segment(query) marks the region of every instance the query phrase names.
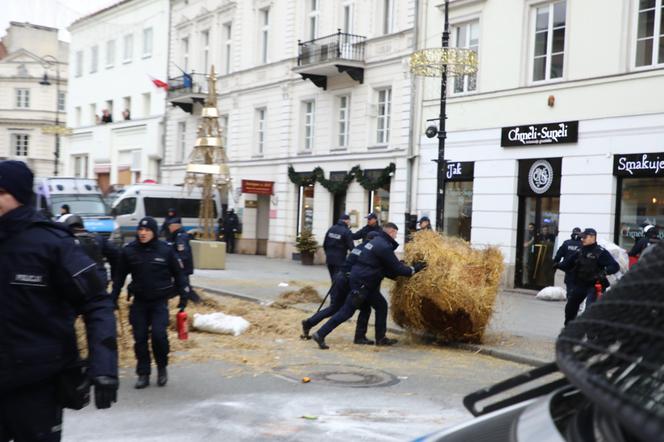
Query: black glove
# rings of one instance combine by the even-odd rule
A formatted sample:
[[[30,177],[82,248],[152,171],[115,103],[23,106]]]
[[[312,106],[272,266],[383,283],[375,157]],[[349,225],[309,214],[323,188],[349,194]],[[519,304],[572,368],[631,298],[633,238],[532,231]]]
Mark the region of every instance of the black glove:
[[[552,266],[552,267],[554,271],[558,269],[559,263],[554,263]]]
[[[414,263],[413,268],[413,273],[417,273],[421,271],[425,268],[427,267],[427,263],[422,261]]]
[[[182,296],[180,296],[180,300],[177,307],[180,311],[184,311],[187,305],[187,298]]]
[[[119,384],[118,379],[110,376],[97,376],[92,379],[94,386],[94,396],[96,409],[105,409],[110,408],[112,403],[117,402],[117,392]]]

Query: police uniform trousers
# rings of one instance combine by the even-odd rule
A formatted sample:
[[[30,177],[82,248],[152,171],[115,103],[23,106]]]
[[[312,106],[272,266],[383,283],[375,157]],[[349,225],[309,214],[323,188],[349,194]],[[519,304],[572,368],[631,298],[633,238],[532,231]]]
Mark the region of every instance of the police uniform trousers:
[[[341,271],[342,265],[331,264],[327,264],[327,266],[330,276],[332,282],[336,281],[335,280],[335,276]]]
[[[375,339],[378,341],[385,337],[387,326],[387,316],[388,306],[387,302],[380,292],[378,288],[368,291],[367,299],[363,308],[367,308],[367,305],[375,310]],[[354,296],[349,294],[340,310],[331,317],[317,332],[319,336],[323,339],[338,326],[352,317],[356,310]],[[356,337],[359,337],[360,330],[356,330]],[[358,318],[358,325],[360,321]]]
[[[313,328],[323,320],[332,316],[339,311],[345,304],[350,288],[348,277],[339,271],[335,276],[333,284],[330,290],[330,305],[311,316],[305,322],[308,327]],[[371,308],[366,302],[360,309],[356,327],[355,338],[361,338],[365,337],[368,329],[368,323],[371,313]]]
[[[233,232],[224,232],[224,240],[226,244],[226,252],[229,253],[234,253],[235,247],[235,233]]]
[[[596,299],[595,287],[591,286],[575,285],[572,291],[568,293],[567,303],[565,307],[565,325],[577,317],[580,306],[583,302],[585,298],[586,302],[586,310]]]
[[[56,381],[53,379],[6,392],[0,392],[0,442],[6,442],[12,440],[16,442],[56,442],[61,440],[62,414],[62,408],[58,400],[56,392]]]
[[[168,363],[169,346],[167,329],[169,321],[168,300],[142,301],[134,297],[134,301],[130,308],[129,318],[132,326],[134,341],[134,349],[137,362],[136,375],[149,375],[151,371],[151,357],[148,345],[148,337],[151,340],[153,356],[158,367],[166,367]]]

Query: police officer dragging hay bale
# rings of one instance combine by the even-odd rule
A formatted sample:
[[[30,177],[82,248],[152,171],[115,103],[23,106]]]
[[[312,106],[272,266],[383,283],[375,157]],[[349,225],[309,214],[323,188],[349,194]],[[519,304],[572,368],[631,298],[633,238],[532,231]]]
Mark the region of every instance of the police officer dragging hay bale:
[[[587,309],[596,299],[595,284],[600,283],[605,290],[608,286],[607,275],[613,274],[619,271],[619,265],[610,253],[596,242],[597,232],[591,228],[586,228],[580,235],[582,247],[568,258],[562,261],[558,266],[561,270],[574,273],[574,287],[572,293],[568,294],[568,298],[565,310],[565,325],[570,321],[576,318],[580,306],[585,298]]]
[[[169,347],[167,329],[169,321],[168,300],[177,294],[181,297],[178,306],[181,311],[186,307],[189,294],[189,287],[180,263],[173,250],[165,243],[158,240],[158,224],[152,217],[145,217],[138,224],[137,239],[123,247],[118,263],[118,268],[113,285],[112,298],[117,302],[127,276],[131,273],[132,281],[128,288],[129,296],[133,296],[133,302],[130,307],[130,319],[135,343],[134,348],[137,361],[136,373],[138,378],[134,388],[141,389],[150,385],[151,357],[148,347],[148,335],[150,335],[153,354],[157,367],[157,385],[162,386],[166,385],[168,378],[167,371]]]
[[[109,408],[116,399],[118,384],[118,362],[115,320],[112,299],[104,290],[98,276],[95,263],[87,256],[77,240],[64,226],[55,224],[37,213],[32,206],[33,174],[24,163],[15,161],[0,161],[0,293],[0,428],[0,441],[59,441],[61,437],[63,408],[81,409],[89,402],[90,384],[94,385],[94,400],[97,408]],[[74,322],[79,313],[85,321],[88,347],[88,361],[80,360]]]
[[[395,278],[399,276],[411,276],[425,268],[426,264],[422,262],[417,263],[411,267],[400,262],[394,252],[399,246],[395,239],[399,228],[393,223],[387,223],[379,234],[365,246],[364,250],[351,270],[349,279],[350,285],[350,292],[342,308],[333,316],[316,332],[312,334],[312,338],[322,350],[329,348],[325,342],[325,337],[341,324],[351,318],[356,310],[366,302],[375,310],[375,330],[376,345],[393,345],[398,341],[386,337],[388,303],[380,292],[380,285],[383,277]]]
[[[335,276],[344,264],[348,252],[354,249],[354,244],[349,226],[350,222],[350,217],[345,214],[339,218],[338,222],[329,229],[326,233],[323,246],[326,256],[326,262],[331,279],[334,283]]]

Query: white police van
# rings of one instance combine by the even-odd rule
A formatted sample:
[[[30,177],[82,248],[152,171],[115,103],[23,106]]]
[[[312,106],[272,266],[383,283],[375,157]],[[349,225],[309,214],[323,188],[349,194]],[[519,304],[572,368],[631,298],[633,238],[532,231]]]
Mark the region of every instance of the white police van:
[[[134,239],[138,222],[145,216],[154,217],[161,226],[169,209],[175,209],[177,216],[181,217],[184,229],[189,231],[198,227],[200,206],[202,194],[201,189],[195,188],[190,192],[183,186],[148,184],[126,186],[124,192],[114,201],[111,212],[118,226],[113,236],[117,238],[121,237],[124,243]],[[218,219],[220,202],[215,195],[214,208],[214,218]]]
[[[101,192],[95,180],[91,179],[68,177],[35,178],[34,190],[36,195],[35,204],[37,210],[55,220],[60,214],[60,208],[64,205],[68,205],[71,213],[76,214],[82,217],[87,230],[109,238],[117,226],[110,215],[108,207],[105,203]]]

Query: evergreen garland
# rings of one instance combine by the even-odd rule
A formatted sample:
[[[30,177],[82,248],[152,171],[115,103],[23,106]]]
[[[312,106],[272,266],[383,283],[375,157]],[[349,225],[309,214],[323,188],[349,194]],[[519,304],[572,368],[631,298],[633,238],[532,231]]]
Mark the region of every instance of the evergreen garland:
[[[369,178],[362,170],[359,165],[354,166],[350,171],[346,173],[342,180],[330,180],[325,178],[324,170],[319,166],[314,169],[311,174],[302,174],[295,171],[291,164],[288,168],[288,176],[291,182],[300,187],[310,185],[318,182],[330,192],[335,195],[346,193],[349,185],[355,179],[365,190],[374,191],[380,188],[384,188],[390,181],[396,169],[395,163],[390,163],[387,167],[382,170],[380,176],[376,179]]]

